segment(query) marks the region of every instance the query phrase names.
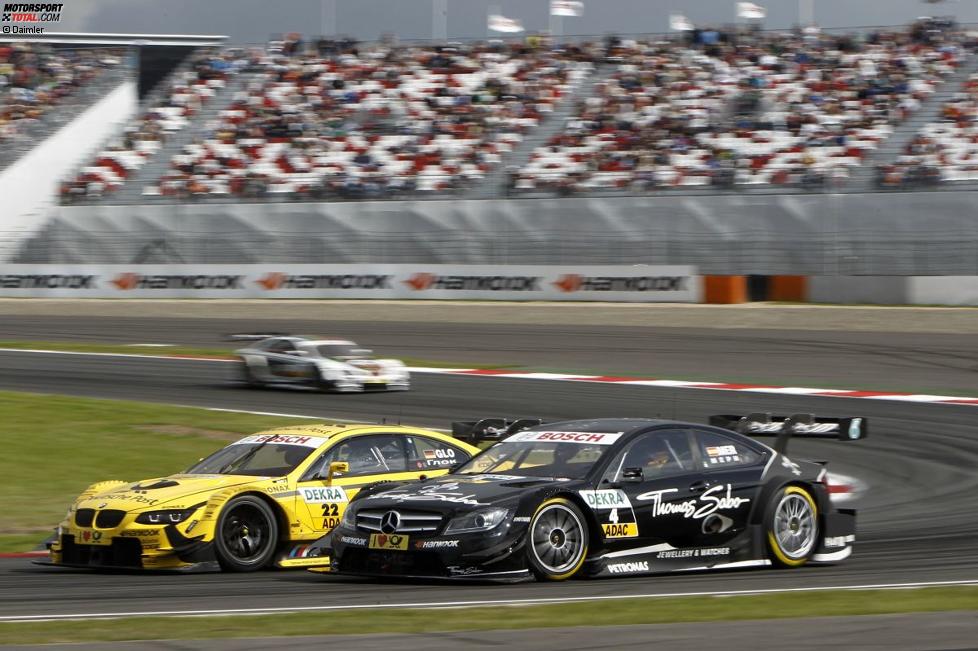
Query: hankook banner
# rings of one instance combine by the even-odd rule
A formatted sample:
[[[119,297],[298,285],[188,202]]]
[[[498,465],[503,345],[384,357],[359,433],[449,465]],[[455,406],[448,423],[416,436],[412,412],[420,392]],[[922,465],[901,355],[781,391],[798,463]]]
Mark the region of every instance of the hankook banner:
[[[0,297],[177,298],[296,298],[549,300],[659,302],[699,302],[702,284],[694,266],[573,266],[417,265],[143,265],[46,265],[14,264],[0,266]]]

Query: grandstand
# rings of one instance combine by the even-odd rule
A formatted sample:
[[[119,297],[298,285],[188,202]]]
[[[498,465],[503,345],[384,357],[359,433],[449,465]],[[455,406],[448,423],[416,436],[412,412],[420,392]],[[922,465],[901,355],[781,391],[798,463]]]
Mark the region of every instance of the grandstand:
[[[96,99],[122,81],[124,70],[123,61],[125,51],[113,48],[89,49],[56,49],[46,44],[13,42],[0,44],[0,168],[9,164],[29,150],[36,142],[69,122]]]
[[[930,18],[908,26],[851,34],[808,31],[768,32],[746,27],[674,35],[556,41],[536,36],[520,40],[431,44],[288,38],[258,47],[201,46],[172,69],[141,101],[136,116],[115,127],[62,175],[57,195],[63,206],[35,222],[43,230],[17,249],[16,260],[26,262],[262,262],[507,262],[531,257],[539,262],[690,263],[718,272],[974,273],[973,238],[959,228],[971,196],[883,199],[879,191],[968,187],[974,172],[978,32]]]
[[[930,182],[968,180],[967,158],[944,164],[896,156],[891,144],[903,150],[927,119],[950,119],[940,108],[975,71],[976,36],[946,21],[926,20],[903,29],[854,35],[817,32],[795,35],[757,31],[695,32],[688,38],[660,37],[554,44],[546,40],[436,45],[361,44],[349,41],[202,52],[169,79],[159,101],[62,186],[62,201],[264,200],[307,201],[463,196],[487,198],[503,194],[533,196],[737,189],[741,191],[851,191],[899,186],[924,178]],[[925,127],[920,138],[959,135],[938,122]]]

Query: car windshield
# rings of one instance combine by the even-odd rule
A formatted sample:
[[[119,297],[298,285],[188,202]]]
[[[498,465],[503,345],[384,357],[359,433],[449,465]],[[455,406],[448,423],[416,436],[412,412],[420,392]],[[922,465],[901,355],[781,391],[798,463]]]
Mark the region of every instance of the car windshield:
[[[322,344],[315,347],[320,355],[327,358],[362,358],[369,357],[372,351],[355,345],[343,344]]]
[[[185,474],[217,474],[277,477],[287,475],[311,454],[316,448],[302,445],[256,443],[238,443],[227,446],[202,460],[187,470]]]
[[[529,477],[548,477],[578,479],[584,478],[592,468],[611,447],[607,445],[578,443],[574,442],[556,443],[533,441],[512,442],[503,441],[484,451],[456,470],[456,474],[496,474]]]

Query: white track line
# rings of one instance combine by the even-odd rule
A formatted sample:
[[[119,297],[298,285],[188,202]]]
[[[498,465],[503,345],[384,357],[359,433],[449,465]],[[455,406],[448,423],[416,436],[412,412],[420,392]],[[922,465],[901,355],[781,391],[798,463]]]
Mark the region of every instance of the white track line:
[[[0,616],[0,622],[57,621],[135,617],[223,616],[376,609],[431,609],[571,603],[577,602],[651,598],[722,597],[811,592],[871,590],[888,590],[915,589],[944,586],[965,586],[978,585],[978,579],[968,580],[881,584],[853,585],[721,591],[710,591],[570,597],[459,601],[418,603],[366,604],[328,606],[310,606],[170,611],[104,612],[37,615],[16,615]]]

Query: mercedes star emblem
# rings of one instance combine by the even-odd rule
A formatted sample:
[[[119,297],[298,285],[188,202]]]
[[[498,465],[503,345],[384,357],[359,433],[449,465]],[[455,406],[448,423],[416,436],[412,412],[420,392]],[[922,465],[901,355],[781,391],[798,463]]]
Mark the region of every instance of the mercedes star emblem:
[[[384,514],[380,521],[381,532],[388,534],[392,534],[396,532],[400,524],[400,514],[396,511],[392,510]]]

